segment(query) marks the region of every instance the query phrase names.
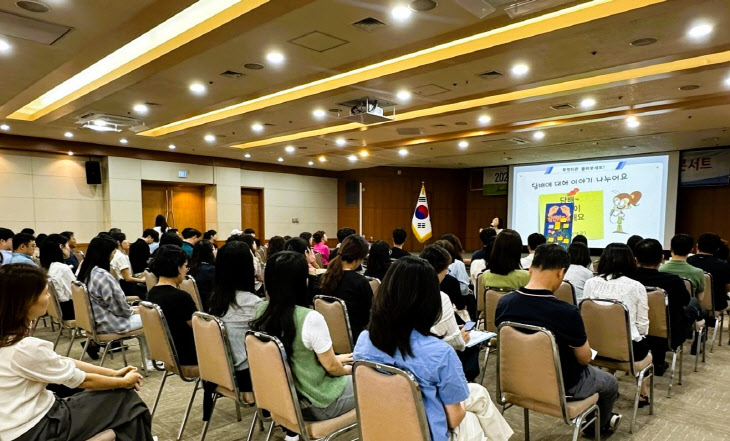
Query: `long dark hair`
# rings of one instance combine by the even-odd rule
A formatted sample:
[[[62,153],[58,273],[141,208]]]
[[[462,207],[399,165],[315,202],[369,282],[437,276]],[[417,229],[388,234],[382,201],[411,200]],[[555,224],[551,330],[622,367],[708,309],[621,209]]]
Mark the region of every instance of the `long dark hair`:
[[[367,268],[365,275],[382,279],[387,271],[391,263],[390,256],[390,248],[387,242],[381,240],[373,243],[369,249]]]
[[[457,260],[463,260],[462,256],[463,250],[462,244],[457,236],[453,234],[449,233],[441,236],[440,240],[446,240],[450,242],[454,248],[456,255],[454,258]]]
[[[518,232],[510,229],[504,229],[501,233],[496,236],[493,248],[487,264],[487,268],[491,273],[501,275],[506,275],[515,270],[520,269],[520,261],[522,249],[522,242],[521,237]]]
[[[425,336],[433,335],[429,330],[439,320],[441,312],[441,301],[438,277],[433,267],[426,260],[412,256],[405,256],[393,263],[384,278],[373,303],[370,323],[368,327],[371,341],[375,347],[392,356],[399,350],[403,356],[413,356],[410,340],[411,332],[415,330]]]
[[[600,276],[606,279],[610,276],[613,278],[618,278],[622,276],[631,276],[636,270],[636,262],[632,250],[628,245],[620,243],[611,243],[603,251],[600,258],[597,271]]]
[[[31,308],[36,302],[45,289],[47,284],[46,276],[43,270],[31,265],[21,264],[7,264],[0,267],[0,348],[11,346],[30,334],[30,324],[27,320],[27,316]]]
[[[588,248],[584,243],[574,241],[568,248],[568,252],[570,256],[571,264],[587,267],[591,262],[590,253]]]
[[[268,260],[265,270],[265,284],[269,298],[269,303],[260,317],[251,322],[251,328],[277,337],[283,344],[289,360],[293,354],[293,344],[296,333],[296,328],[294,320],[294,313],[298,298],[306,295],[307,287],[308,264],[303,254],[290,251],[282,251],[277,253]]]
[[[88,284],[91,272],[94,267],[98,267],[106,271],[110,271],[110,256],[113,251],[117,249],[117,241],[108,237],[98,236],[92,239],[88,246],[87,253],[81,264],[78,275],[78,280]]]
[[[243,291],[255,293],[254,280],[255,276],[251,248],[245,243],[241,241],[235,241],[224,245],[219,249],[216,261],[216,273],[214,283],[214,289],[209,301],[209,313],[221,317],[226,314],[230,305],[236,302],[236,291]]]
[[[343,260],[350,263],[363,259],[367,256],[368,250],[368,244],[362,236],[352,235],[344,239],[337,255],[333,260],[329,261],[327,271],[322,275],[321,288],[324,295],[333,295],[337,288],[344,274],[343,264]]]
[[[158,214],[155,219],[155,225],[156,227],[160,227],[161,233],[165,233],[169,227],[167,222],[165,218],[162,214]]]
[[[209,240],[204,239],[198,242],[194,245],[190,261],[190,265],[189,274],[193,276],[198,274],[203,263],[215,264],[214,247],[213,243]]]
[[[59,234],[51,234],[46,239],[40,249],[40,259],[41,265],[44,269],[48,270],[53,262],[59,262],[63,263],[65,259],[61,248],[68,242],[67,238]]]
[[[284,250],[284,246],[286,242],[283,237],[279,236],[273,236],[269,241],[266,255],[267,257],[267,263],[269,259],[270,260],[272,256],[279,252]]]

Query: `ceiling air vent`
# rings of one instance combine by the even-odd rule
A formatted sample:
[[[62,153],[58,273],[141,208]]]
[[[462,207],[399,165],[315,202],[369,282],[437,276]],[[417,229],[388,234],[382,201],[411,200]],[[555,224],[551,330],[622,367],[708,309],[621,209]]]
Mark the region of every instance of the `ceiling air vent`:
[[[503,76],[500,72],[496,71],[492,70],[494,71],[488,71],[477,74],[478,77],[482,79],[488,80],[495,79],[499,78]]]
[[[240,72],[230,70],[226,70],[220,74],[222,76],[228,78],[236,79],[240,78],[244,76],[244,74]]]
[[[422,135],[424,131],[420,128],[397,128],[397,133],[400,135],[409,136],[418,135]]]
[[[368,17],[352,24],[355,27],[361,30],[368,32],[373,32],[381,28],[386,26],[386,24],[372,17]]]
[[[564,104],[553,105],[549,107],[554,110],[568,110],[576,108],[572,105],[568,103],[562,103]]]
[[[529,144],[530,142],[524,139],[515,137],[513,138],[509,138],[508,141],[513,143],[515,144],[522,145]]]

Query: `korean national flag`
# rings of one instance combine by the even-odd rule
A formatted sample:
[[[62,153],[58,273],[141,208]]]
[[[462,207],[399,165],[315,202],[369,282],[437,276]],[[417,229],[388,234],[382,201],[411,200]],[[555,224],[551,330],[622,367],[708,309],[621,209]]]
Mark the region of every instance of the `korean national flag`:
[[[432,235],[431,219],[426,196],[425,187],[423,183],[420,192],[414,212],[412,220],[412,229],[415,236],[421,243],[429,239]]]

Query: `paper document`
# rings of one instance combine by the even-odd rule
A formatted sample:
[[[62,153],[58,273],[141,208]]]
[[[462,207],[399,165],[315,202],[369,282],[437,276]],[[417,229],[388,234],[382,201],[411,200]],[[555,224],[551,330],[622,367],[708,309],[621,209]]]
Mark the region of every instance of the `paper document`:
[[[476,330],[469,331],[469,336],[470,340],[466,345],[466,347],[472,347],[490,339],[497,336],[497,334],[492,332],[488,332]]]

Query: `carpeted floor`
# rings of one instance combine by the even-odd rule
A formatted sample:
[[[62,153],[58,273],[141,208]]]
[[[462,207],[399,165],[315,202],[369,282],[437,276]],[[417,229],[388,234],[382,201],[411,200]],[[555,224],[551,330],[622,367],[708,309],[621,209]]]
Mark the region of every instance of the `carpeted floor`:
[[[700,363],[698,372],[693,372],[694,357],[689,355],[688,344],[685,348],[683,384],[674,386],[672,398],[667,398],[669,373],[655,379],[656,397],[653,417],[649,415],[649,408],[639,409],[635,433],[629,434],[629,427],[635,383],[629,378],[620,377],[620,397],[617,403],[617,410],[625,415],[619,431],[607,439],[616,441],[631,440],[676,440],[709,441],[730,440],[729,418],[730,414],[730,349],[726,323],[722,346],[715,345],[714,352],[709,352],[709,341],[706,363]],[[153,432],[162,441],[175,440],[193,385],[182,381],[177,377],[170,377],[167,382],[153,422]],[[235,406],[231,400],[219,399],[215,410],[206,439],[213,441],[245,440],[253,413],[251,409],[243,409],[243,420],[237,423]],[[531,439],[547,441],[570,440],[571,428],[557,419],[531,413]],[[184,440],[199,440],[203,425],[201,420],[202,404],[199,392],[185,430]],[[147,379],[140,394],[151,408],[154,401],[162,374],[154,371]],[[524,440],[523,413],[518,407],[506,411],[505,416],[515,431],[512,440]],[[484,384],[490,391],[495,401],[496,356],[490,359]],[[130,343],[129,362],[139,366],[139,351],[135,343]],[[52,340],[55,335],[41,324],[35,336]],[[108,367],[117,368],[122,367],[122,357],[118,354],[104,364]],[[58,351],[63,354],[68,346],[69,339],[65,335],[59,344]],[[339,440],[352,440],[358,436],[355,430],[338,437]],[[76,342],[70,356],[78,358],[82,352]],[[256,430],[253,440],[265,440],[265,433]],[[283,436],[280,430],[276,429],[271,439],[282,440]]]

